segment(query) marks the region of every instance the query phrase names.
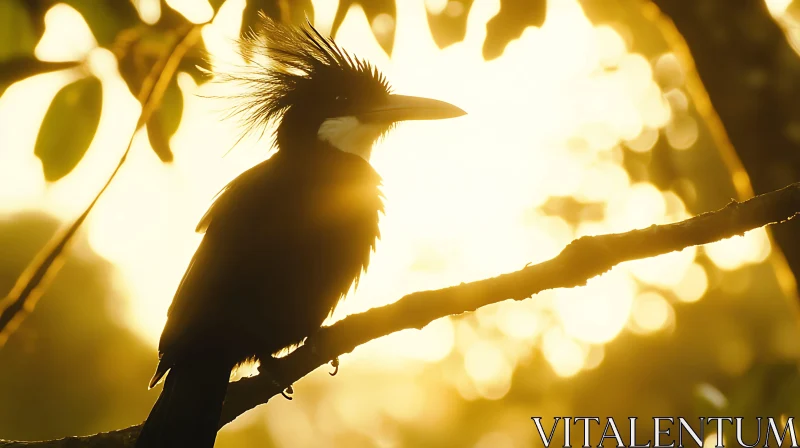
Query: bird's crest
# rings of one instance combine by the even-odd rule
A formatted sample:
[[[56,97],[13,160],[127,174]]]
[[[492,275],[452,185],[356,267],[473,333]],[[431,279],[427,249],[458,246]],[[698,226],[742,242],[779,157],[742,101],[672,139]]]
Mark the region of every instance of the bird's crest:
[[[222,79],[240,84],[245,91],[234,96],[237,104],[232,108],[230,115],[242,119],[246,133],[259,129],[263,132],[271,122],[279,120],[288,109],[294,105],[309,101],[323,101],[333,94],[337,97],[348,91],[379,95],[388,94],[391,90],[387,78],[368,62],[351,55],[332,40],[323,36],[307,20],[305,26],[299,27],[278,23],[261,12],[258,25],[244,36],[240,46],[243,58],[251,65],[238,73],[222,73]],[[257,59],[265,57],[266,61]]]

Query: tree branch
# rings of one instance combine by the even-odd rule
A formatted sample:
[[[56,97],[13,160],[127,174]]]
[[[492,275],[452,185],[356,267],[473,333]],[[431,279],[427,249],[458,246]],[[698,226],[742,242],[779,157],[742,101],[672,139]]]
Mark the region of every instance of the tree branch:
[[[733,179],[739,193],[749,193],[751,183],[755,193],[767,192],[800,180],[800,118],[796,99],[800,93],[800,58],[778,22],[774,21],[764,0],[746,0],[733,2],[724,0],[688,1],[652,0],[663,14],[655,15],[655,23],[668,41],[689,74],[687,85],[696,107],[708,124],[723,158],[733,173]],[[800,243],[800,220],[774,230],[773,235],[795,277],[800,278],[800,251],[794,250]]]
[[[295,382],[319,367],[367,342],[404,329],[421,328],[439,318],[473,311],[483,306],[510,299],[521,300],[548,289],[583,286],[588,280],[609,270],[619,263],[664,254],[742,234],[746,231],[767,225],[784,222],[800,214],[800,182],[779,190],[761,195],[741,203],[734,201],[718,211],[705,213],[677,223],[653,226],[624,233],[582,237],[572,242],[555,258],[511,273],[442,289],[412,293],[391,304],[353,315],[320,330],[312,340],[279,361],[279,365],[286,379]],[[225,425],[243,413],[267,401],[281,392],[264,374],[232,383],[227,394],[220,426]],[[59,447],[132,446],[140,425],[112,432],[43,442],[0,442],[0,447]]]

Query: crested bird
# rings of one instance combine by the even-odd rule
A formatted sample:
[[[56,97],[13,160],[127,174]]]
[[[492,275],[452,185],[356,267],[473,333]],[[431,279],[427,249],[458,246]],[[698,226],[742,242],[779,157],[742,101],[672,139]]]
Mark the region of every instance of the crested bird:
[[[151,389],[166,375],[163,390],[145,422],[136,447],[213,447],[232,369],[254,358],[269,370],[278,352],[298,345],[316,332],[366,268],[379,235],[379,216],[384,212],[380,177],[369,162],[373,144],[399,121],[454,118],[466,114],[459,108],[443,101],[393,94],[386,78],[373,65],[348,53],[329,38],[323,37],[309,22],[301,28],[277,23],[262,14],[257,29],[244,38],[243,54],[267,56],[267,63],[251,63],[252,69],[244,74],[223,74],[221,78],[238,82],[247,89],[239,96],[231,114],[241,116],[248,131],[275,125],[274,138],[277,153],[238,176],[221,191],[196,228],[205,234],[173,298],[159,344],[159,363],[150,384]]]

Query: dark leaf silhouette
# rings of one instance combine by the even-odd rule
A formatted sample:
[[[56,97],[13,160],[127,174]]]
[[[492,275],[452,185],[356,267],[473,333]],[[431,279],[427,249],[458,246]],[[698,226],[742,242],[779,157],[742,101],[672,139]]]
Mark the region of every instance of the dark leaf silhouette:
[[[153,71],[164,69],[160,66],[163,53],[176,43],[182,33],[194,26],[185,17],[162,0],[161,5],[161,16],[158,22],[152,26],[140,27],[132,37],[116,47],[120,53],[119,66],[120,72],[132,94],[138,98],[140,102],[144,102],[143,91],[144,84]],[[183,98],[173,76],[160,105],[147,122],[148,134],[151,146],[160,159],[165,162],[172,161],[173,157],[169,142],[170,137],[174,134],[180,123],[183,106]],[[186,72],[199,84],[211,79],[207,71],[210,67],[202,40],[198,40],[187,52],[178,64],[178,70]]]
[[[281,13],[277,0],[248,0],[242,14],[242,20],[240,30],[240,36],[243,37],[248,33],[257,29],[257,27],[259,12],[262,12],[269,17],[279,19],[281,18]]]
[[[529,26],[541,26],[546,16],[546,0],[502,0],[500,12],[487,23],[487,34],[483,49],[483,56],[485,60],[491,60],[500,56],[509,42],[520,37],[525,28]]]
[[[349,0],[342,0],[339,4],[332,26],[331,35],[335,36],[336,33],[343,22],[350,8],[354,5],[359,5],[363,9],[368,21],[372,27],[373,33],[381,46],[390,56],[393,46],[395,33],[396,7],[394,0],[373,0],[369,1]]]
[[[297,25],[301,25],[305,23],[306,19],[313,23],[314,18],[313,13],[313,6],[310,0],[297,0],[293,1],[281,0],[248,0],[242,14],[242,20],[240,32],[241,37],[252,30],[256,30],[260,11],[267,16],[285,23],[292,23]]]
[[[131,93],[142,102],[141,93],[144,81],[153,70],[161,70],[156,65],[164,51],[173,45],[181,32],[192,25],[184,16],[170,7],[166,2],[161,0],[161,15],[157,23],[153,25],[138,27],[135,33],[131,33],[129,37],[120,40],[115,46],[115,52],[119,61],[119,70]]]
[[[163,162],[169,162],[173,160],[173,155],[169,141],[171,137],[177,130],[181,120],[183,108],[183,97],[175,78],[173,78],[166,90],[159,106],[147,122],[147,128],[148,136],[151,146],[154,151]]]
[[[155,79],[148,80],[147,84],[152,88],[143,89],[143,106],[135,129],[118,163],[105,183],[82,213],[73,223],[56,234],[18,278],[14,286],[2,302],[0,316],[0,345],[1,347],[33,307],[62,265],[59,261],[62,255],[70,245],[76,233],[125,162],[138,130],[146,124],[153,110],[160,102],[164,92],[173,76],[177,63],[200,37],[200,26],[192,26],[184,32],[168,50],[157,65],[164,68],[150,75]]]
[[[179,63],[178,70],[187,73],[192,76],[196,83],[201,84],[211,79],[210,73],[211,67],[205,45],[202,39],[199,39],[186,53]],[[183,34],[185,30],[194,25],[180,13],[171,8],[164,0],[161,0],[162,8],[162,15],[159,21],[155,24],[154,28],[163,41],[167,43],[175,41],[176,36]],[[222,3],[220,0],[213,10],[216,12]]]
[[[305,23],[306,19],[313,23],[313,6],[309,0],[300,0],[291,4],[284,0],[248,0],[242,14],[242,20],[240,30],[240,35],[243,44],[246,34],[256,31],[259,18],[259,14],[262,13],[269,17],[285,23],[292,23],[299,25]],[[248,52],[244,45],[241,45],[240,49],[244,58],[249,59]]]
[[[66,175],[77,165],[90,145],[98,126],[102,108],[102,85],[96,77],[87,77],[74,82],[66,86],[57,93],[45,116],[36,141],[35,154],[42,162],[45,178],[49,181],[55,181]]]
[[[435,14],[428,10],[427,15],[429,26],[435,42],[439,48],[445,48],[454,43],[462,41],[466,35],[466,27],[468,14],[474,0],[450,0],[442,11],[436,11]]]
[[[169,31],[192,25],[192,23],[181,13],[170,6],[165,0],[160,0],[160,8],[161,14],[158,21],[153,27],[163,32],[169,32]]]

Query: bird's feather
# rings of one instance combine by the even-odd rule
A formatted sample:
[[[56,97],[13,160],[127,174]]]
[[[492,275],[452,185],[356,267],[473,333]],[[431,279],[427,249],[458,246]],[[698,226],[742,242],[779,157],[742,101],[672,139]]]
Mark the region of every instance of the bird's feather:
[[[236,72],[219,74],[222,79],[242,87],[241,93],[234,95],[237,104],[230,110],[230,115],[241,119],[247,132],[267,128],[271,122],[279,120],[290,107],[312,98],[316,101],[325,101],[331,95],[342,95],[342,90],[357,92],[361,95],[384,95],[391,91],[388,80],[376,67],[367,61],[351,55],[332,40],[323,36],[309,23],[302,27],[284,26],[262,14],[257,27],[249,31],[243,39],[244,57],[251,61],[249,66]]]
[[[378,218],[383,209],[379,188],[380,178],[366,161],[359,157],[329,148],[309,162],[303,163],[278,153],[239,178],[217,198],[204,219],[208,229],[174,298],[159,347],[162,357],[158,371],[161,375],[174,363],[196,351],[235,347],[237,352],[231,355],[238,360],[277,351],[300,342],[322,324],[369,263],[370,254],[379,235]]]

